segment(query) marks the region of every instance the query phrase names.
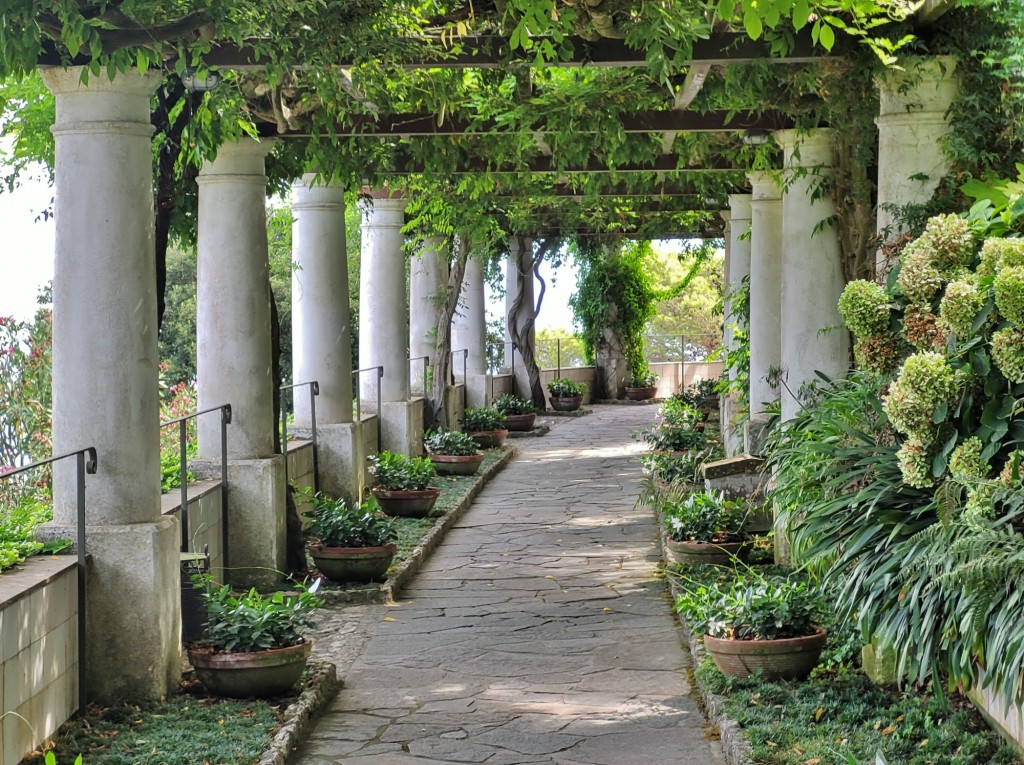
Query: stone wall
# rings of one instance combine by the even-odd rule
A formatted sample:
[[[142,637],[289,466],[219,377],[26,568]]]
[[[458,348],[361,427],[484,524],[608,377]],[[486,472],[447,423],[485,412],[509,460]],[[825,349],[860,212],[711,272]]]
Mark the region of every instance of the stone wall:
[[[658,390],[656,396],[660,398],[666,398],[699,380],[716,379],[722,374],[724,367],[723,362],[686,362],[681,366],[679,362],[662,362],[649,364],[652,372],[658,376]]]
[[[51,735],[76,711],[78,702],[78,678],[77,577],[76,560],[73,556],[31,557],[24,566],[0,575],[0,658],[2,665],[3,720],[0,729],[0,749],[3,763],[16,763]]]

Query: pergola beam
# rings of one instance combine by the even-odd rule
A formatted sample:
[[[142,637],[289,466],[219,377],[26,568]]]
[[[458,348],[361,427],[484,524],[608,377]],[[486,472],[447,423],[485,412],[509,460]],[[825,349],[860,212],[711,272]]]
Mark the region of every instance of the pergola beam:
[[[488,173],[495,174],[555,174],[570,175],[574,174],[627,173],[734,173],[740,176],[748,170],[718,157],[698,166],[681,165],[683,158],[676,155],[660,155],[651,163],[633,163],[611,166],[597,158],[591,158],[585,163],[563,167],[558,166],[553,157],[541,157],[519,166],[508,165],[495,167],[483,160],[474,158],[461,165],[443,169],[446,174]],[[380,171],[385,175],[396,175],[429,174],[434,171],[413,158],[399,158],[394,169]]]

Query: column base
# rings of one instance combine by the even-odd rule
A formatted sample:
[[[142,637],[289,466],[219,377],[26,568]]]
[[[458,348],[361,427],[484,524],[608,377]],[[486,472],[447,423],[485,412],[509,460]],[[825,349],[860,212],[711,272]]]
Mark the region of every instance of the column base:
[[[286,534],[285,459],[283,455],[276,455],[270,458],[228,461],[228,540],[226,581],[237,587],[265,589],[276,587],[282,580],[286,563]]]
[[[319,426],[317,432],[319,475],[319,489],[332,497],[342,498],[349,502],[355,502],[361,499],[366,482],[365,464],[366,458],[362,423],[339,423]]]
[[[119,525],[91,525],[86,528],[89,561],[87,565],[86,650],[87,691],[89,700],[101,703],[148,700],[163,697],[176,688],[180,679],[180,531],[177,517],[165,516],[154,522]],[[75,538],[75,528],[48,524],[40,529],[42,538]]]
[[[755,414],[750,417],[744,425],[743,436],[744,453],[756,456],[760,456],[763,450],[765,439],[767,435],[770,424],[769,418],[763,415]]]
[[[424,401],[421,397],[408,401],[382,402],[381,421],[381,440],[380,449],[412,456],[421,456],[423,452]]]
[[[490,395],[490,376],[486,374],[468,374],[466,401],[468,407],[475,408],[490,406],[492,402]]]

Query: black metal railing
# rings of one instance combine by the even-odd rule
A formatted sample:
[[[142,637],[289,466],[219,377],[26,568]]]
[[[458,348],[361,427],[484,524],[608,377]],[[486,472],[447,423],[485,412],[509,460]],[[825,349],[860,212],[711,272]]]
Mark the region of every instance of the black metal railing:
[[[42,466],[48,465],[72,457],[76,458],[76,551],[77,591],[78,671],[78,711],[84,710],[86,705],[86,597],[87,593],[86,570],[86,524],[85,475],[97,473],[97,453],[94,447],[85,448],[38,461],[0,475],[0,480],[9,479]]]
[[[413,357],[408,360],[411,368],[412,363],[418,361],[423,361],[422,390],[422,396],[427,399],[428,395],[428,382],[429,356]]]
[[[376,411],[377,419],[377,447],[380,451],[382,430],[381,418],[382,400],[382,381],[384,373],[384,366],[374,366],[353,371],[355,386],[357,392],[356,399],[356,421],[361,423],[361,412],[362,392],[359,386],[359,377],[360,373],[377,371],[376,401],[377,405]]]
[[[285,485],[288,486],[288,467],[287,463],[288,447],[287,419],[288,413],[283,401],[283,394],[287,391],[292,392],[294,409],[294,392],[296,388],[309,386],[309,394],[310,418],[313,470],[313,489],[316,493],[319,489],[318,472],[318,448],[316,414],[316,398],[319,394],[319,385],[318,380],[281,386],[280,390],[282,394],[281,417],[281,428],[282,450],[285,460],[284,468],[285,474]]]
[[[232,421],[232,412],[230,403],[198,411],[194,413],[160,423],[161,428],[178,425],[179,430],[180,488],[180,500],[181,552],[190,552],[190,537],[188,503],[187,426],[188,421],[213,412],[220,412],[221,490],[221,531],[223,568],[228,569],[228,520],[227,426]]]
[[[454,361],[454,355],[461,353],[463,360],[463,389],[462,400],[463,410],[465,410],[467,401],[468,379],[468,362],[469,348],[453,350],[450,353]]]

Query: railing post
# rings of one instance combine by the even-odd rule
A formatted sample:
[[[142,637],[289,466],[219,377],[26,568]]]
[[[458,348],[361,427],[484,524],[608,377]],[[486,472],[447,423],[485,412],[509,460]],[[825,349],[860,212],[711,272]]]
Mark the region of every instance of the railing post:
[[[97,467],[96,448],[90,447],[78,453],[76,459],[76,471],[77,493],[76,501],[77,593],[78,664],[79,662],[78,683],[78,710],[83,711],[87,703],[86,673],[87,639],[86,608],[87,594],[85,484],[85,473],[95,474]],[[86,461],[87,452],[89,457]]]
[[[229,548],[228,499],[228,463],[227,440],[227,427],[232,421],[232,411],[230,403],[221,407],[221,511],[222,571],[229,569]]]
[[[469,349],[463,349],[463,408],[465,411],[467,404],[468,378],[468,359]]]
[[[188,490],[187,475],[187,420],[182,419],[179,423],[179,455],[180,463],[179,467],[180,483],[180,514],[181,536],[181,552],[189,552]]]
[[[679,388],[681,392],[686,389],[685,377],[685,335],[680,334],[680,377]]]
[[[283,394],[280,401],[281,431],[281,443],[282,453],[284,457],[284,483],[287,492],[288,480],[288,462],[287,458],[288,452],[287,423],[287,410],[284,400]],[[293,390],[290,388],[281,388],[282,393],[286,390]]]
[[[361,423],[361,394],[359,390],[359,375],[362,370],[357,370],[352,372],[354,387],[356,392],[355,401],[356,410],[355,413],[355,421]]]
[[[313,489],[315,494],[319,491],[318,468],[318,444],[315,405],[316,398],[319,394],[319,385],[317,380],[310,383],[310,415],[312,435],[313,482]]]
[[[382,381],[384,373],[384,366],[377,366],[377,427],[378,451],[381,451],[382,429]]]
[[[557,377],[561,378],[561,339],[556,337],[557,349],[556,355],[557,357]]]

